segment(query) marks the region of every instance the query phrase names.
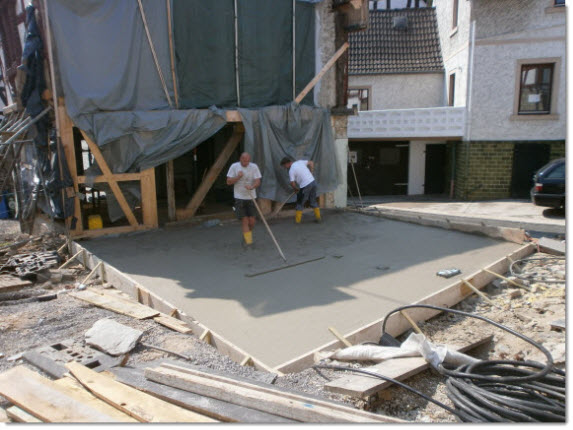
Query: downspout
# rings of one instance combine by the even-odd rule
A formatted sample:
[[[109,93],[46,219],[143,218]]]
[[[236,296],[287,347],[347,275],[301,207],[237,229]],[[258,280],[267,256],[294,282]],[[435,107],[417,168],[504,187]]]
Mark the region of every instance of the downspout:
[[[473,76],[474,61],[475,41],[475,27],[476,21],[472,20],[470,28],[470,46],[469,59],[468,78],[466,104],[466,131],[465,133],[466,149],[466,198],[469,198],[468,183],[470,159],[471,124],[472,100]]]

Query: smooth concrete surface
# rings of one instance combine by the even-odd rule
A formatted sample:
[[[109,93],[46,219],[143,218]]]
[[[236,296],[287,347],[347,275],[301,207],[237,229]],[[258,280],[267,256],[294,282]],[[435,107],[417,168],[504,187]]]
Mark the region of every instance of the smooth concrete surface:
[[[414,214],[422,216],[439,216],[445,219],[452,218],[459,220],[465,220],[470,223],[474,222],[491,226],[520,228],[533,231],[564,234],[566,229],[566,218],[564,210],[537,206],[533,205],[529,200],[515,199],[484,201],[456,201],[434,196],[365,196],[362,200],[364,208],[377,209],[381,214],[388,213],[397,214],[402,213],[410,215]],[[348,205],[352,207],[359,203],[358,198],[350,199]]]
[[[239,223],[235,221],[216,226],[180,227],[111,238],[94,239],[82,243],[87,249],[204,324],[267,365],[275,367],[334,339],[328,329],[331,325],[344,334],[380,318],[396,307],[417,301],[451,284],[461,276],[445,279],[435,275],[440,269],[459,268],[467,276],[515,250],[519,245],[464,233],[339,211],[323,211],[323,224],[314,224],[312,211],[306,210],[303,217],[303,224],[295,225],[290,217],[270,221],[270,226],[289,263],[324,256],[321,260],[251,278],[244,275],[284,265],[262,222],[257,224],[254,231],[255,249],[243,250]]]

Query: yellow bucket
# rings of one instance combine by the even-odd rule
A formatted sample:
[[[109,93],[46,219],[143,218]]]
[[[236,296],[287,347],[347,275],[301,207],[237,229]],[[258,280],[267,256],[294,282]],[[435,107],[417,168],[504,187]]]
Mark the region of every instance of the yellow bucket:
[[[88,229],[92,230],[93,229],[99,229],[103,228],[103,224],[102,219],[100,215],[89,215],[88,218]]]

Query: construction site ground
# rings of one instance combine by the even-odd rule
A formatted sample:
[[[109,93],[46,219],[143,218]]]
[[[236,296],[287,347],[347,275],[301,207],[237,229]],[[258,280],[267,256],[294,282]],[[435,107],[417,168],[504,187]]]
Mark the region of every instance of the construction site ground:
[[[85,332],[98,320],[109,317],[122,324],[144,331],[143,337],[124,364],[128,367],[142,367],[159,359],[178,359],[171,354],[142,346],[146,343],[189,356],[188,362],[226,373],[260,380],[263,373],[248,366],[241,366],[198,338],[199,333],[185,334],[177,333],[150,320],[139,320],[96,307],[73,297],[68,293],[75,290],[89,272],[78,263],[70,266],[76,273],[65,281],[40,279],[31,286],[16,293],[3,293],[0,302],[0,373],[21,364],[37,370],[21,358],[21,354],[35,348],[68,340],[83,344]],[[474,294],[454,308],[486,317],[524,334],[541,343],[550,351],[558,367],[565,368],[565,330],[553,324],[559,320],[565,321],[565,259],[537,252],[521,271],[531,291],[513,286],[504,281],[495,281],[482,290],[498,307],[493,306]],[[307,369],[300,372],[277,377],[273,383],[277,386],[334,400],[412,422],[454,422],[455,416],[400,387],[389,387],[373,401],[331,393],[324,389],[325,384],[344,375],[336,371]],[[543,356],[530,345],[481,321],[449,314],[438,316],[418,325],[433,343],[457,344],[470,334],[493,334],[492,341],[472,351],[471,355],[484,359],[544,360]],[[427,370],[405,380],[407,384],[450,406],[443,377],[433,370]],[[348,256],[335,257],[331,247],[342,240],[350,241],[348,233],[325,231],[329,227],[326,222],[321,225],[310,224],[301,226],[310,237],[310,230],[326,233],[324,249],[334,262]],[[342,219],[351,220],[354,228],[362,222],[364,228],[379,224],[399,235],[398,222],[341,213]],[[63,236],[46,236],[41,241],[31,242],[16,252],[59,248],[64,242]],[[249,251],[241,250],[237,257],[246,269],[235,275],[245,278],[248,258],[258,252],[272,254],[272,244]],[[408,296],[379,311],[373,319],[380,318],[394,307],[411,302],[413,297]],[[436,236],[424,240],[434,240],[455,232],[426,227],[419,227],[418,234],[425,234],[424,230],[436,230]],[[12,232],[3,234],[2,245],[17,242],[25,237]],[[231,256],[239,241],[229,233],[229,244],[224,244],[226,255]],[[355,238],[355,247],[370,240],[358,228]],[[329,318],[323,322],[324,340],[329,341],[327,327],[336,324],[336,320]],[[224,229],[228,226],[197,227],[199,237],[217,228]],[[487,247],[493,242],[514,249],[516,245],[479,237]],[[436,260],[437,264],[426,277],[434,279],[436,270],[443,269],[445,261]],[[58,298],[48,301],[34,301],[34,297],[56,293]],[[385,246],[398,248],[397,237],[389,237]],[[270,226],[279,233],[286,219]],[[175,246],[186,239],[179,230],[177,241],[168,244]],[[96,288],[106,287],[97,278],[89,282]],[[285,254],[290,257],[296,248],[285,246]],[[230,223],[229,232],[237,233],[238,225]],[[347,363],[350,367],[363,367],[369,364]],[[401,260],[397,259],[387,266],[396,268]],[[0,407],[5,409],[9,403],[0,398]],[[150,241],[142,252],[149,252],[153,245]],[[349,327],[342,324],[337,328],[344,333]],[[284,269],[281,277],[287,282],[289,277]],[[462,268],[463,273],[469,273],[474,267]],[[258,232],[260,242],[264,233],[261,227]],[[484,263],[494,261],[498,256],[491,256]],[[142,235],[134,235],[129,239],[137,241]],[[263,312],[264,307],[249,308]],[[379,277],[378,268],[371,271]],[[90,242],[97,245],[105,240]],[[352,299],[344,297],[346,303]],[[198,318],[195,312],[189,313]]]

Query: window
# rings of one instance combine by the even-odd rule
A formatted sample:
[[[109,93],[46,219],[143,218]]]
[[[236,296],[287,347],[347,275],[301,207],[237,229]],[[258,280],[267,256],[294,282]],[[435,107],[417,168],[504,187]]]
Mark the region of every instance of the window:
[[[453,29],[457,28],[458,24],[458,6],[459,0],[453,0],[453,4],[452,21],[452,29]]]
[[[398,9],[409,8],[423,8],[428,7],[427,0],[375,0],[369,2],[369,9],[372,10]]]
[[[448,106],[454,106],[455,98],[455,73],[451,73],[449,77],[448,96]]]
[[[355,105],[358,111],[365,111],[370,109],[369,94],[369,88],[351,88],[348,92],[348,99],[347,108],[352,109]]]
[[[565,173],[566,167],[565,163],[564,163],[557,166],[552,170],[544,177],[547,179],[556,179],[565,178]]]
[[[553,81],[554,63],[544,64],[522,64],[521,71],[519,95],[518,114],[522,115],[535,114],[547,114],[551,113],[551,101]]]
[[[554,6],[565,6],[565,0],[554,0]]]

